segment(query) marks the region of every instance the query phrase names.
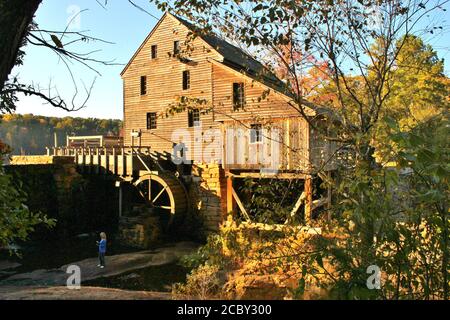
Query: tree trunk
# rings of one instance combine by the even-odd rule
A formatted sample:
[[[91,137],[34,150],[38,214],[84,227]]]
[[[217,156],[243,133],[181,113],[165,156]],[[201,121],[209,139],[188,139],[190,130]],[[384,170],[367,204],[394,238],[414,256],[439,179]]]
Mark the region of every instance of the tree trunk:
[[[29,26],[33,19],[34,15],[42,0],[0,0],[0,92],[2,91],[7,80],[13,68],[16,64],[19,56],[19,50],[25,43],[25,38],[27,34]]]

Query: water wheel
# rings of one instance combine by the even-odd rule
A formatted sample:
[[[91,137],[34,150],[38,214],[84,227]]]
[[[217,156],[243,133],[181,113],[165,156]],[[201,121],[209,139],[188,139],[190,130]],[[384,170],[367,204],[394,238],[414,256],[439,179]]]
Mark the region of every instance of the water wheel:
[[[188,205],[186,191],[184,187],[178,179],[174,175],[166,173],[160,174],[158,175],[149,173],[142,176],[133,184],[137,189],[139,193],[149,205],[162,215],[161,216],[167,220],[167,224],[170,225],[176,215],[180,215],[186,212]]]

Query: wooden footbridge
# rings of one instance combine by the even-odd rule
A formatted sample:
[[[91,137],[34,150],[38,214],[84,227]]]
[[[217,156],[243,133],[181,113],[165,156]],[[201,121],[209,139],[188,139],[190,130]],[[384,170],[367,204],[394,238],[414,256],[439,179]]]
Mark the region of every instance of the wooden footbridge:
[[[114,176],[119,182],[128,182],[135,186],[142,197],[151,207],[166,211],[172,216],[185,213],[189,208],[187,190],[179,178],[180,174],[176,169],[172,168],[168,159],[156,154],[152,153],[150,147],[117,147],[113,146],[95,147],[69,147],[47,148],[47,156],[56,156],[73,157],[81,173]]]

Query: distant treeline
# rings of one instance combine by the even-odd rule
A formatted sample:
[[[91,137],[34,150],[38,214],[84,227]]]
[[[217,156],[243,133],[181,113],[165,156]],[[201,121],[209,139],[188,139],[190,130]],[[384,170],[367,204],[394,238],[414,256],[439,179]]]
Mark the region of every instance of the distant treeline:
[[[65,146],[67,136],[82,135],[118,135],[122,126],[122,121],[118,120],[87,118],[76,118],[68,117],[62,118],[38,116],[30,114],[20,115],[22,114],[8,114],[4,115],[0,115],[0,140],[12,147],[13,150],[12,155],[36,155],[45,154],[46,149],[44,148],[54,146],[54,133],[56,132],[58,142],[58,146]]]

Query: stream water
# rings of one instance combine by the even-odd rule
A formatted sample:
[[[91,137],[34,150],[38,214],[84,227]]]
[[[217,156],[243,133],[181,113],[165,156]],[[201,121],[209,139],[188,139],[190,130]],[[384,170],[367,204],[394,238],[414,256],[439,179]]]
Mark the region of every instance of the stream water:
[[[29,272],[40,269],[51,269],[58,268],[64,265],[85,259],[97,257],[97,248],[96,244],[97,238],[95,235],[85,235],[65,240],[55,241],[49,241],[31,242],[22,247],[18,247],[20,256],[12,255],[6,250],[0,250],[0,261],[7,261],[16,263],[21,265],[15,268],[7,270],[0,270],[0,281],[8,277],[13,274]],[[117,276],[105,278],[101,278],[84,282],[81,285],[131,290],[164,291],[170,291],[173,283],[185,281],[188,269],[175,263],[162,266],[155,266],[129,272]],[[108,255],[114,255],[140,251],[132,248],[121,246],[112,238],[108,240]]]

